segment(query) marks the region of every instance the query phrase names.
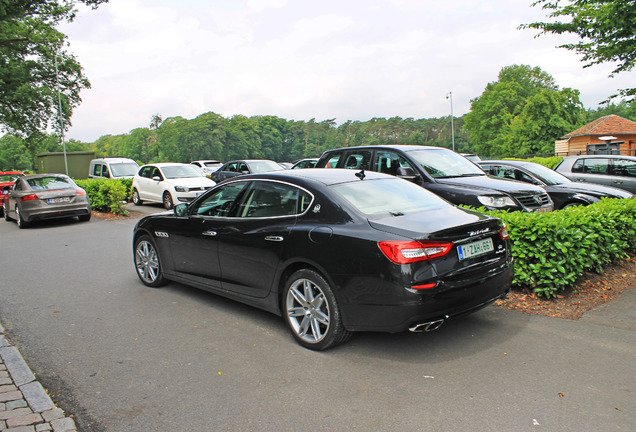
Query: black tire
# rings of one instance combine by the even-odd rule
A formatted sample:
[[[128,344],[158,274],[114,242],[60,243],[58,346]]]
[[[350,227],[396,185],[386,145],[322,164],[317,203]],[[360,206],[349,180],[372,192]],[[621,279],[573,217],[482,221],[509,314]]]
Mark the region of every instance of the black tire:
[[[170,193],[166,191],[167,192],[164,192],[162,201],[163,201],[164,208],[167,210],[171,210],[173,207],[174,206],[171,194]]]
[[[7,209],[5,204],[3,201],[3,206],[4,217],[5,221],[10,221],[13,220],[9,217]]]
[[[135,240],[134,247],[134,262],[137,274],[139,278],[145,285],[153,288],[165,285],[168,281],[163,277],[163,273],[161,265],[161,261],[154,242],[148,235],[141,235]]]
[[[132,200],[134,205],[139,206],[143,204],[143,202],[140,198],[139,193],[135,187],[132,192]]]
[[[297,342],[308,349],[320,351],[338,345],[350,338],[351,333],[344,328],[340,310],[335,296],[331,288],[325,279],[315,271],[308,269],[303,269],[292,274],[286,283],[282,299],[282,312],[286,322]]]
[[[90,221],[91,217],[91,212],[90,212],[87,214],[78,216],[79,221],[81,222],[85,222]]]
[[[16,220],[17,224],[20,229],[28,228],[30,225],[30,223],[23,219],[22,215],[20,213],[19,206],[16,206]]]

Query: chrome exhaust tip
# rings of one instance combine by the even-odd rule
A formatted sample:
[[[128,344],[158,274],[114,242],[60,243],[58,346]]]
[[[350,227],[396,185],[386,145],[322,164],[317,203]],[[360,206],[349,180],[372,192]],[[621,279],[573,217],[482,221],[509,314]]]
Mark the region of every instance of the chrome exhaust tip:
[[[442,326],[446,319],[440,319],[438,320],[416,324],[409,328],[409,332],[428,332],[433,331],[438,329]]]

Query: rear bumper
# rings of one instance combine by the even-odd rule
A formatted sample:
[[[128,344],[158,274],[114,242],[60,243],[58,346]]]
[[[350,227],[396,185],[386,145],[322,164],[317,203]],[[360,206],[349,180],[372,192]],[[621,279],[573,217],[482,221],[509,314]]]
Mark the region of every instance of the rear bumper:
[[[81,206],[83,207],[78,207],[61,210],[28,210],[30,211],[22,210],[21,215],[26,222],[30,222],[42,220],[56,219],[61,218],[86,215],[91,213],[91,207]]]
[[[418,324],[440,320],[444,321],[474,312],[506,296],[509,291],[512,279],[512,271],[508,263],[493,270],[485,278],[469,283],[462,282],[452,283],[445,283],[431,290],[426,290],[422,293],[415,293],[400,298],[393,304],[373,304],[349,303],[343,304],[343,319],[346,329],[353,331],[376,331],[393,333],[405,331]]]

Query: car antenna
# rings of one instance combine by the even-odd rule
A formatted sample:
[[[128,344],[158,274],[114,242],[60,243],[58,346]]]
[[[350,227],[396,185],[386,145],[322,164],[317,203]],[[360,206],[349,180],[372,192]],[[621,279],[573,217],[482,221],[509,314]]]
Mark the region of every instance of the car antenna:
[[[354,174],[356,175],[356,176],[362,180],[365,178],[365,173],[363,168],[360,172]]]

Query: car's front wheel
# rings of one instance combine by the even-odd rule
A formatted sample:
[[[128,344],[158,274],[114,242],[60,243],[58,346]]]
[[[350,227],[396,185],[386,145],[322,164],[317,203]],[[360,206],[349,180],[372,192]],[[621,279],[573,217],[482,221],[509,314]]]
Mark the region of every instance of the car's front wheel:
[[[143,204],[143,202],[140,198],[140,197],[139,193],[137,189],[133,189],[132,194],[132,200],[134,205],[138,206]]]
[[[144,285],[151,287],[158,287],[166,284],[167,280],[163,276],[160,258],[153,240],[147,235],[141,235],[135,240],[134,249],[134,261],[138,276]]]
[[[296,272],[288,279],[283,296],[283,312],[285,319],[296,341],[307,348],[314,350],[323,350],[337,345],[347,340],[352,334],[344,328],[339,307],[335,296],[327,281],[315,271],[308,269],[304,269]]]
[[[163,195],[163,204],[165,209],[169,210],[173,208],[173,206],[174,206],[172,197],[170,193],[166,191]]]

